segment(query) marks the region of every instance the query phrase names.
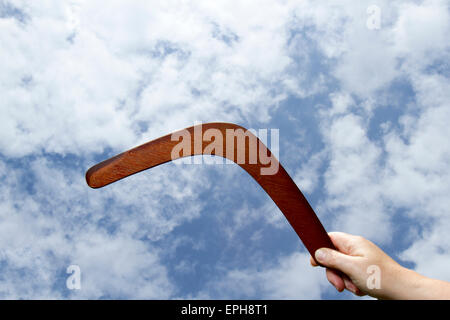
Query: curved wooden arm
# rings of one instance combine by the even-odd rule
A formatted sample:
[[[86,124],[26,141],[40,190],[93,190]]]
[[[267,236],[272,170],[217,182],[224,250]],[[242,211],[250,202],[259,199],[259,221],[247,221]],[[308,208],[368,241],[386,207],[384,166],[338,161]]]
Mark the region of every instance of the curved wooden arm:
[[[252,176],[267,193],[283,213],[313,258],[316,250],[322,247],[335,249],[330,239],[320,221],[304,196],[289,175],[267,148],[258,138],[244,128],[234,124],[226,123],[207,123],[188,128],[162,137],[132,149],[100,163],[89,169],[86,174],[86,179],[89,186],[93,188],[99,188],[131,175],[181,157],[205,154],[218,155],[235,162]],[[246,132],[248,141],[253,137],[258,143],[257,161],[251,164],[249,143],[239,145],[234,139],[232,145],[224,138],[221,149],[205,150],[210,143],[203,138],[206,132],[220,133],[223,137],[227,137],[227,130],[235,132],[240,129]],[[183,136],[190,136],[190,147],[187,152],[172,152],[180,142],[179,138]],[[261,174],[261,170],[268,167],[268,163],[277,165],[278,170],[272,174]],[[246,155],[246,160],[243,164],[237,156],[240,152]],[[261,155],[265,153],[271,162],[264,161]],[[179,137],[173,141],[173,137]]]

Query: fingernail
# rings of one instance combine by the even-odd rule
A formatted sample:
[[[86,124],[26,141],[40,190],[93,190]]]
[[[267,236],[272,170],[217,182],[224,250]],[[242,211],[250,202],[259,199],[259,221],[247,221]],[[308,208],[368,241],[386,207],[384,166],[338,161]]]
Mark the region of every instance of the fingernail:
[[[315,254],[315,258],[320,262],[324,262],[326,259],[326,253],[323,249],[319,249],[317,250],[316,250]]]

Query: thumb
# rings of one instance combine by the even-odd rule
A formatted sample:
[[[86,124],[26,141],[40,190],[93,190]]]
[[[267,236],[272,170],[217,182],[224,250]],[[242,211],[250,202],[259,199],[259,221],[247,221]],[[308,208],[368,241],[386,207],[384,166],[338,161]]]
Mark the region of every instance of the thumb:
[[[327,248],[321,248],[315,251],[315,258],[322,266],[330,268],[341,271],[348,275],[352,274],[354,269],[354,265],[355,261],[353,261],[353,257],[344,254],[335,250]]]

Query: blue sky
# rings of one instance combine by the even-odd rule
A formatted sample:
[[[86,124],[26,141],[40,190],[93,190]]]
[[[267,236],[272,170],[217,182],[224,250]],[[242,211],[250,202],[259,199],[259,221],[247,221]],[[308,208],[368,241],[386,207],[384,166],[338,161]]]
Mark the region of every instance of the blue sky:
[[[308,254],[288,222],[258,185],[237,165],[182,165],[166,164],[95,191],[85,184],[84,171],[99,161],[150,140],[201,121],[233,122],[254,129],[279,129],[279,160],[303,191],[327,229],[359,234],[373,241],[402,264],[428,276],[450,281],[450,201],[450,145],[447,138],[450,134],[449,9],[447,1],[289,1],[109,1],[107,7],[103,1],[14,1],[0,1],[0,112],[2,123],[0,130],[0,298],[143,299],[201,298],[206,299],[352,299],[349,293],[338,293],[326,280],[324,270],[310,267]],[[81,271],[81,290],[69,290],[66,286],[67,266],[78,265]],[[373,17],[372,5],[379,9],[380,28],[369,27]]]

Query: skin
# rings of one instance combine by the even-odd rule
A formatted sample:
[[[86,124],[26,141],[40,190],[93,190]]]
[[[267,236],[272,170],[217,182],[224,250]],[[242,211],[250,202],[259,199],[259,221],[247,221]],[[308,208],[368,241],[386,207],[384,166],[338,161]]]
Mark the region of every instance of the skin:
[[[450,299],[450,282],[427,278],[414,271],[401,266],[372,242],[362,237],[339,232],[330,232],[329,235],[337,250],[322,248],[315,252],[315,257],[322,267],[326,267],[326,276],[330,283],[340,292],[346,289],[358,296],[368,295],[380,299],[413,299],[417,300],[432,299]],[[374,274],[368,271],[368,266],[374,266],[378,269],[380,277],[379,287],[368,284],[368,278]],[[310,262],[312,266],[317,267],[318,265],[311,256]]]

